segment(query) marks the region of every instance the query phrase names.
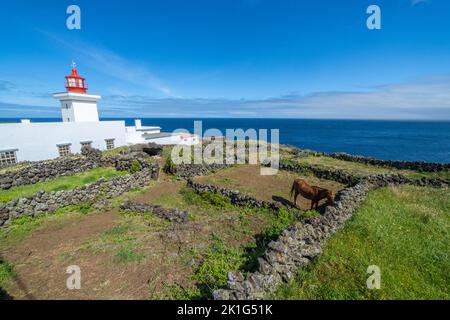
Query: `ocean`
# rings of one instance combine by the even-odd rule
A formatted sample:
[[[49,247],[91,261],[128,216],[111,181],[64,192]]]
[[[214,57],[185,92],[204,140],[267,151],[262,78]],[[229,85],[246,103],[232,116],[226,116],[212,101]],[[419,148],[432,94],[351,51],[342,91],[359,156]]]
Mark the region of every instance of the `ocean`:
[[[401,160],[439,162],[446,163],[450,162],[450,122],[400,121],[326,120],[292,119],[253,119],[233,118],[213,119],[209,118],[203,119],[173,118],[142,118],[142,125],[162,126],[162,131],[170,132],[177,129],[183,128],[193,132],[194,128],[194,121],[202,120],[204,131],[211,128],[219,129],[225,135],[226,129],[280,129],[280,143],[296,146],[300,148],[328,152],[344,152],[357,155],[369,156],[386,160]],[[127,125],[134,125],[134,119],[129,118],[115,119],[105,118],[104,120],[125,120]],[[41,118],[37,119],[30,119],[34,122],[43,121],[61,121],[61,119]],[[18,122],[18,119],[10,119],[0,118],[0,122]]]

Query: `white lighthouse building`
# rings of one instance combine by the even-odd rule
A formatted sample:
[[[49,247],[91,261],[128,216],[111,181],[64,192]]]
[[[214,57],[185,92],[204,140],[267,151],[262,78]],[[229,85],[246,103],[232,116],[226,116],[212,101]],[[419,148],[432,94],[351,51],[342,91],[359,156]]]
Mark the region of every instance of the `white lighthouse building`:
[[[20,123],[6,123],[0,124],[0,166],[16,163],[22,161],[35,161],[55,158],[73,153],[79,153],[85,144],[101,150],[105,150],[132,144],[152,142],[159,144],[194,144],[198,142],[199,137],[188,134],[162,133],[160,127],[156,126],[144,127],[139,119],[135,121],[135,126],[125,127],[125,121],[100,121],[97,107],[97,103],[102,97],[98,95],[87,94],[87,87],[85,79],[78,74],[77,70],[74,65],[71,75],[66,76],[66,92],[53,94],[54,98],[60,101],[62,122],[32,122],[24,118]]]
[[[54,94],[53,96],[61,101],[61,110],[63,122],[98,122],[99,119],[97,107],[97,103],[101,98],[101,96],[95,95],[87,95],[87,86],[84,78],[78,75],[75,66],[72,70],[72,74],[66,77],[66,86],[67,92]]]

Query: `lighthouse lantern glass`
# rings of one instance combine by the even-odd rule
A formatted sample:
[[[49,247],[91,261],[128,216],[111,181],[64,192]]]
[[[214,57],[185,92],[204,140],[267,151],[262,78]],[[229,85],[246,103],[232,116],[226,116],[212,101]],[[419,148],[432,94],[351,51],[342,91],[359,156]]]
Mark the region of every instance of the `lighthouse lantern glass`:
[[[78,75],[77,71],[74,67],[72,70],[72,74],[68,76],[66,76],[67,81],[66,86],[69,92],[80,93],[86,94],[87,88],[84,78]]]

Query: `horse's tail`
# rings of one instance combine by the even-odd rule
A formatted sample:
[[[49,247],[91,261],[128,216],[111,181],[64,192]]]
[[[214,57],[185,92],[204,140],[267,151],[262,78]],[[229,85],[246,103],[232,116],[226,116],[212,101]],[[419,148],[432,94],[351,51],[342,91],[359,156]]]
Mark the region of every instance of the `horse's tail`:
[[[291,199],[295,190],[295,182],[296,184],[295,180],[292,185],[290,193],[290,194]]]

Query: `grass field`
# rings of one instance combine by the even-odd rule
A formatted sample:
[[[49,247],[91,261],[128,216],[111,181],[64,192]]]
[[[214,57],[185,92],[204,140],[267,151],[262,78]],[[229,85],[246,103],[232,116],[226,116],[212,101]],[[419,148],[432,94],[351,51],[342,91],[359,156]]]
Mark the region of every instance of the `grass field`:
[[[116,176],[120,176],[128,173],[117,171],[113,168],[107,168],[99,167],[76,175],[56,178],[52,180],[31,185],[27,185],[15,187],[8,190],[3,190],[0,194],[0,202],[5,203],[16,198],[30,196],[37,192],[43,190],[47,192],[73,189],[78,186],[92,183],[101,178],[110,179]]]
[[[344,230],[332,237],[321,256],[307,268],[300,271],[295,280],[281,288],[274,297],[278,299],[450,299],[450,259],[449,255],[450,241],[450,195],[448,190],[442,190],[405,186],[398,188],[381,189],[371,193],[367,201],[359,211],[347,224]],[[367,290],[366,281],[369,276],[366,272],[369,265],[378,265],[381,271],[381,290]]]

